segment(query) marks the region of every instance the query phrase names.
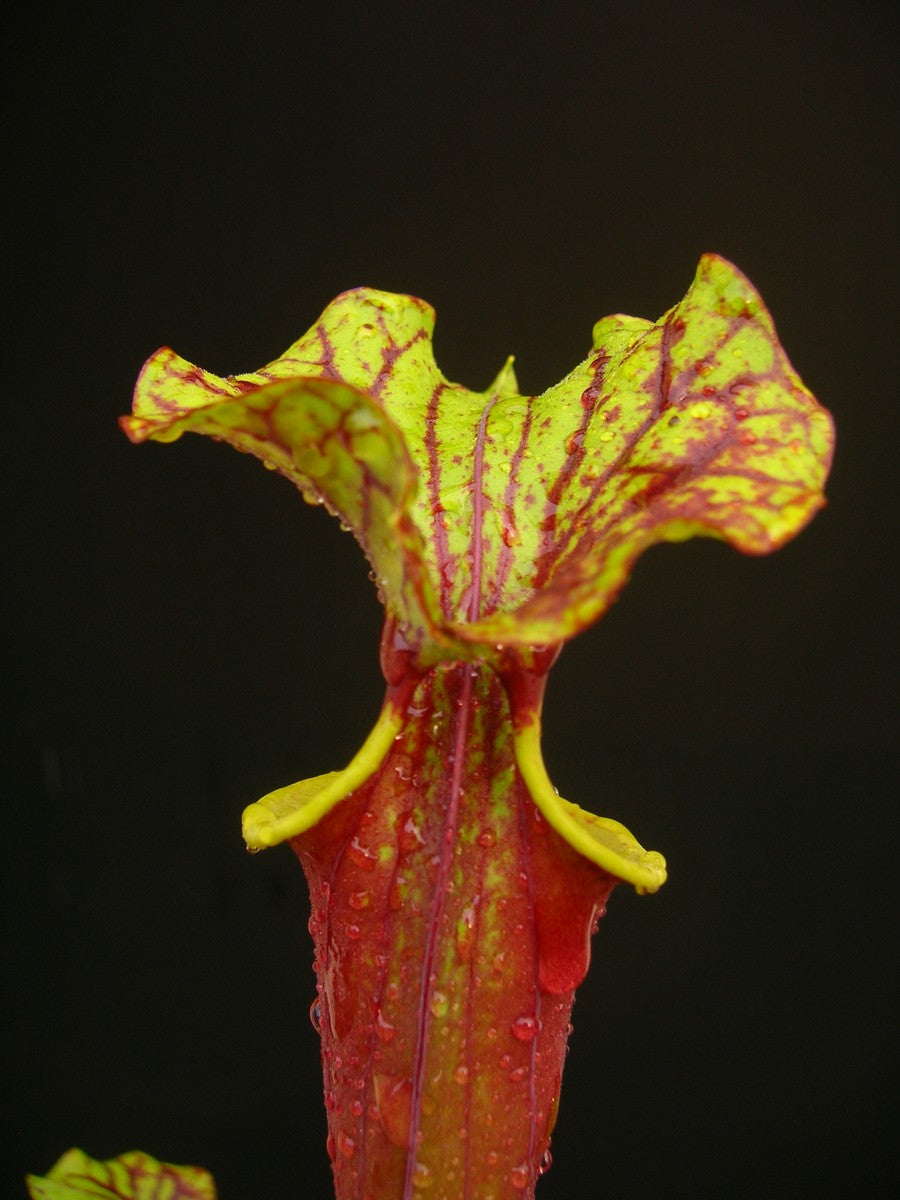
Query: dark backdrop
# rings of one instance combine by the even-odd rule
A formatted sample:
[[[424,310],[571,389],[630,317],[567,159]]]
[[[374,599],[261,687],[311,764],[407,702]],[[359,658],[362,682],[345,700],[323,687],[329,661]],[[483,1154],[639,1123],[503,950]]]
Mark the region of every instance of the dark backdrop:
[[[655,318],[684,294],[703,250],[733,258],[761,289],[798,371],[838,419],[839,447],[826,509],[795,544],[768,560],[748,560],[713,542],[653,549],[611,615],[563,653],[548,694],[546,758],[562,793],[622,820],[670,859],[671,882],[652,900],[618,892],[595,943],[593,970],[576,1003],[575,1031],[544,1200],[626,1196],[759,1197],[876,1193],[891,1158],[886,1092],[893,1018],[888,986],[896,829],[887,778],[890,710],[888,547],[893,542],[897,451],[892,146],[894,45],[887,4],[385,4],[258,3],[37,7],[12,30],[6,70],[15,138],[8,183],[16,209],[6,225],[11,305],[3,386],[8,576],[4,879],[7,971],[3,1166],[12,1198],[26,1169],[45,1170],[70,1143],[103,1157],[134,1147],[213,1170],[223,1200],[286,1200],[329,1195],[316,1039],[306,1014],[314,992],[303,876],[286,848],[248,859],[239,836],[240,808],[271,787],[341,765],[356,749],[380,706],[377,605],[356,545],[257,463],[199,439],[134,449],[115,429],[142,360],[163,342],[220,374],[253,369],[282,351],[339,291],[361,284],[422,295],[438,309],[437,357],[446,374],[481,389],[513,351],[524,390],[542,391],[584,356],[594,320],[616,310]]]

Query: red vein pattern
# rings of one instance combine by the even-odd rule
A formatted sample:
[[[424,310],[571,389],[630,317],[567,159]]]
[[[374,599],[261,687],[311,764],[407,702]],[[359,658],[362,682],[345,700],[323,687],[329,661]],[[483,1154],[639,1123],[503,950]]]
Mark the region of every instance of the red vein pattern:
[[[310,332],[259,373],[219,380],[164,350],[149,360],[139,380],[133,416],[122,421],[130,438],[170,440],[186,430],[207,433],[257,455],[351,527],[368,556],[387,614],[381,657],[388,688],[386,711],[401,718],[400,731],[366,781],[293,842],[310,882],[330,1152],[338,1200],[482,1200],[529,1200],[549,1153],[574,990],[588,968],[590,932],[616,880],[550,829],[528,794],[518,761],[550,816],[535,765],[515,754],[538,724],[544,679],[562,642],[597,619],[614,599],[638,554],[655,541],[702,533],[726,539],[747,554],[774,549],[796,533],[820,506],[832,445],[831,422],[792,370],[761,300],[743,276],[723,260],[707,255],[686,298],[656,323],[616,315],[598,323],[587,360],[540,397],[519,397],[509,362],[486,392],[470,392],[440,375],[431,346],[434,312],[421,301],[362,289],[337,298]]]

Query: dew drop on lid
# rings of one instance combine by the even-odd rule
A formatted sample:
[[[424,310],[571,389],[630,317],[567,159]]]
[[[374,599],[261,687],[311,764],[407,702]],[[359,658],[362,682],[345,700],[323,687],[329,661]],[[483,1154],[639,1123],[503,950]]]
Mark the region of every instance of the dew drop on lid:
[[[519,543],[521,539],[516,526],[511,522],[504,520],[502,524],[501,536],[506,547],[511,548]]]
[[[539,1176],[545,1175],[550,1169],[553,1161],[551,1152],[549,1146],[544,1152],[540,1161],[538,1172]]]
[[[486,849],[492,848],[496,843],[496,836],[493,829],[487,828],[479,833],[476,839],[479,846]]]
[[[436,989],[432,994],[429,1004],[429,1009],[432,1015],[436,1018],[441,1018],[447,1015],[449,1007],[449,1002],[445,993]]]

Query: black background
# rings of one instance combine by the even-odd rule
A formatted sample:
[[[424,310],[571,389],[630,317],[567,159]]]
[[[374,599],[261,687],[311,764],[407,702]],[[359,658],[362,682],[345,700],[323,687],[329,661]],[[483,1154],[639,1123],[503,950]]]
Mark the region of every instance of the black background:
[[[211,1168],[224,1200],[329,1196],[317,1044],[307,1013],[314,992],[303,875],[286,848],[248,859],[239,836],[240,808],[274,786],[344,764],[368,730],[380,704],[379,611],[356,544],[253,461],[198,439],[135,449],[115,429],[143,359],[162,343],[220,374],[254,369],[281,352],[340,290],[362,284],[421,295],[437,308],[436,357],[448,376],[482,389],[513,351],[524,391],[542,391],[585,356],[593,321],[615,310],[655,318],[684,294],[703,250],[731,257],[763,292],[794,365],[838,420],[838,451],[825,512],[783,553],[754,561],[707,542],[653,549],[608,617],[564,652],[546,702],[546,760],[562,794],[623,821],[670,860],[670,881],[655,899],[616,893],[579,1000],[554,1155],[540,1198],[714,1196],[876,1195],[890,1168],[891,929],[897,834],[888,779],[890,700],[888,549],[894,538],[897,439],[892,154],[894,42],[886,4],[330,4],[260,3],[38,7],[13,28],[6,68],[15,132],[8,183],[16,209],[6,226],[13,309],[3,374],[9,719],[3,802],[6,990],[4,1195],[19,1196],[25,1170],[43,1171],[72,1143],[101,1158],[133,1148]]]

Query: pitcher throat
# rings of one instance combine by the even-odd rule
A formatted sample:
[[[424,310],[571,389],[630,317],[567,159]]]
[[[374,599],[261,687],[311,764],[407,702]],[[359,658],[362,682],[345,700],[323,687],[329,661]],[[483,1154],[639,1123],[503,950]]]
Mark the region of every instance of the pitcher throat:
[[[493,670],[474,664],[449,664],[428,671],[411,695],[402,727],[378,771],[311,830],[292,840],[310,884],[318,995],[316,1018],[320,1031],[331,1156],[338,1200],[409,1200],[413,1197],[528,1197],[545,1163],[556,1114],[574,989],[587,970],[591,930],[617,880],[579,855],[551,829],[532,802],[514,761],[511,717],[506,692]]]

